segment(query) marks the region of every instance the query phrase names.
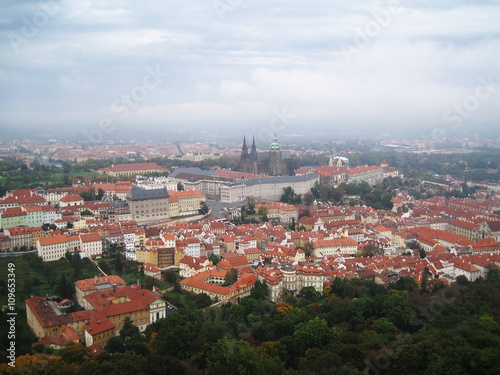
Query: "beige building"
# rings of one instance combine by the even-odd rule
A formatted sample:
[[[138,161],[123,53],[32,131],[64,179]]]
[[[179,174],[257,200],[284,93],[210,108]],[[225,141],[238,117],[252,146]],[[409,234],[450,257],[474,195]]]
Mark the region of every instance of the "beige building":
[[[200,208],[202,203],[206,201],[206,195],[199,190],[193,188],[185,191],[169,191],[171,205],[170,217],[191,215],[198,214]]]
[[[70,236],[60,235],[38,238],[37,245],[38,256],[42,258],[43,261],[54,261],[64,257],[67,252],[72,253],[80,253],[81,258],[88,257],[97,257],[102,255],[102,241],[100,235],[95,233]]]
[[[110,168],[104,168],[99,170],[100,173],[104,173],[113,176],[129,176],[145,174],[158,173],[163,173],[169,171],[155,163],[133,163],[131,164],[118,164],[114,165]]]
[[[166,220],[170,218],[169,201],[169,194],[167,190],[163,188],[159,189],[152,189],[148,190],[135,187],[128,192],[126,197],[133,220],[140,224],[162,221]]]
[[[305,175],[295,176],[265,177],[261,178],[254,178],[246,180],[242,180],[238,183],[228,184],[220,187],[220,196],[221,202],[225,202],[229,203],[233,202],[242,201],[250,197],[266,200],[275,201],[279,201],[284,191],[283,188],[291,187],[297,195],[302,195],[310,191],[316,181],[319,183],[319,175],[310,173]]]
[[[226,272],[217,270],[209,270],[196,274],[195,276],[184,279],[180,283],[182,290],[184,290],[198,294],[205,293],[212,299],[216,299],[220,301],[226,301],[232,299],[245,297],[249,295],[254,284],[257,280],[256,274],[252,273],[245,273],[240,276],[240,279],[230,286],[222,286]]]
[[[318,257],[333,255],[349,255],[357,253],[357,242],[349,237],[342,237],[344,238],[324,239],[319,239],[312,243],[313,247],[313,255]]]
[[[80,237],[80,249],[81,253],[80,254],[81,258],[88,258],[93,259],[102,257],[102,241],[101,236],[97,233],[90,233],[88,234],[82,234],[78,237]]]

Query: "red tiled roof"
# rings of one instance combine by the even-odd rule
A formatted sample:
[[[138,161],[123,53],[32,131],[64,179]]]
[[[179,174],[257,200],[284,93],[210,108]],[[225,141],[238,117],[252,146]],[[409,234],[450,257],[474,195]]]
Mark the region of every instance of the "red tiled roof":
[[[109,169],[110,171],[118,173],[121,172],[129,172],[155,170],[161,171],[165,171],[168,170],[160,166],[155,163],[134,163],[132,164],[117,164],[110,168]]]
[[[66,195],[60,199],[60,202],[72,202],[83,201],[83,199],[81,196],[73,194],[68,194]]]
[[[49,327],[58,326],[69,323],[71,320],[71,315],[60,315],[56,313],[56,312],[46,299],[42,297],[32,297],[32,298],[25,300],[27,306],[33,313],[40,325],[44,328]]]
[[[110,283],[111,285],[124,286],[126,285],[126,282],[120,277],[116,275],[109,275],[107,276],[79,280],[75,282],[75,286],[84,292],[95,290],[97,285],[106,283]]]
[[[19,207],[11,207],[13,208],[8,208],[6,209],[2,212],[1,213],[2,218],[15,217],[21,216],[25,216],[28,214]]]
[[[115,329],[115,325],[104,315],[96,312],[87,324],[85,324],[85,330],[93,336],[100,333],[110,330]]]
[[[12,190],[12,196],[6,196],[1,203],[4,204],[11,204],[15,203],[20,204],[38,204],[47,202],[43,197],[38,194],[36,190],[23,189],[21,190]]]
[[[86,243],[92,242],[101,241],[101,237],[99,233],[90,233],[88,234],[81,234],[80,237],[81,242]]]

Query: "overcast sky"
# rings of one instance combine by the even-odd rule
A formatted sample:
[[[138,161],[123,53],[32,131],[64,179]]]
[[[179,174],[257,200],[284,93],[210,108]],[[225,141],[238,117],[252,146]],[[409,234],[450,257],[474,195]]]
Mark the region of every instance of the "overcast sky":
[[[291,134],[362,130],[392,132],[399,128],[416,130],[426,136],[438,136],[461,132],[467,134],[478,129],[498,129],[500,124],[500,1],[430,0],[397,1],[283,0],[198,0],[31,1],[1,0],[0,12],[0,134],[18,132],[20,138],[43,130],[48,135],[63,134],[96,140],[118,138],[131,131],[163,138],[168,132],[180,130],[197,134],[255,134],[259,142],[266,142],[272,133]]]

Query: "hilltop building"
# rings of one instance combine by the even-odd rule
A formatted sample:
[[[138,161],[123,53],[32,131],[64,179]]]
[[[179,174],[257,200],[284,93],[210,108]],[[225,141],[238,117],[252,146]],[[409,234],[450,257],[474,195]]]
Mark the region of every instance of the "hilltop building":
[[[265,152],[257,152],[254,136],[250,152],[246,143],[246,137],[244,137],[240,160],[240,170],[245,173],[262,174],[273,176],[293,175],[293,171],[291,163],[292,158],[289,152],[281,150],[281,145],[278,143],[276,133],[269,147],[269,150]]]

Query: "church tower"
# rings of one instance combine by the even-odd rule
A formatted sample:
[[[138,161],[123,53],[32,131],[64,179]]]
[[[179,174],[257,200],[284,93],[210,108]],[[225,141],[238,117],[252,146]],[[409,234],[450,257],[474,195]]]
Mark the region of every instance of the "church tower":
[[[258,174],[259,172],[258,160],[258,156],[255,141],[255,136],[253,136],[253,139],[250,153],[249,157],[250,167],[250,173]]]
[[[277,135],[275,134],[272,142],[269,147],[269,175],[274,176],[287,175],[286,165],[282,162],[281,151],[281,147],[277,140]]]
[[[258,160],[257,152],[255,142],[255,136],[253,136],[253,140],[251,148],[250,156],[250,160],[253,162],[257,162]]]
[[[241,154],[240,159],[240,167],[241,171],[246,172],[247,164],[249,160],[248,148],[246,142],[246,138],[244,135],[244,137]]]

